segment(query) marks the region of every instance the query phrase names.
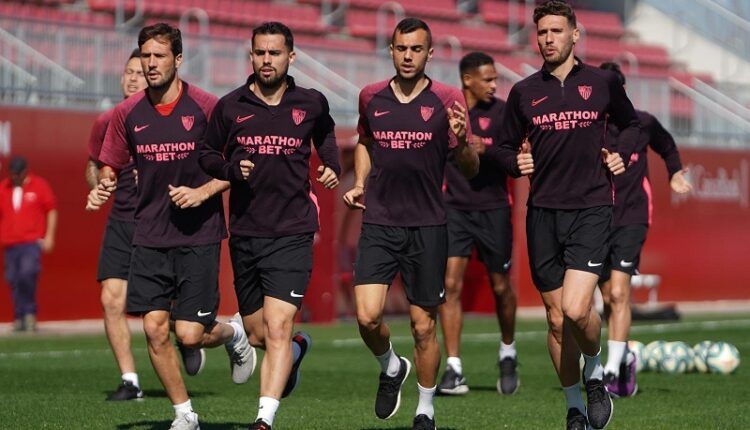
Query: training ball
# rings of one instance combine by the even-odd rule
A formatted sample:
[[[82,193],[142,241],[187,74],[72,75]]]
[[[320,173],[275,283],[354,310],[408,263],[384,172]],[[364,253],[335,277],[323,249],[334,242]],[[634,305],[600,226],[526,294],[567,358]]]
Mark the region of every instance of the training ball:
[[[706,364],[711,373],[730,374],[736,370],[740,363],[740,355],[738,349],[733,345],[727,342],[716,342],[708,348],[706,355]]]
[[[663,372],[671,374],[678,374],[685,373],[689,368],[689,364],[692,360],[690,347],[683,342],[670,342],[663,345],[662,349],[663,353],[658,365],[658,369]]]
[[[666,342],[660,340],[651,342],[645,346],[643,354],[644,354],[644,370],[655,371],[659,371],[659,364],[664,354],[663,348]]]
[[[636,371],[639,372],[643,371],[644,367],[644,358],[643,360],[645,345],[642,343],[631,339],[628,343],[628,350],[634,354],[636,358]]]
[[[706,364],[706,354],[709,348],[713,343],[713,342],[706,340],[700,342],[693,347],[694,357],[693,363],[696,371],[702,373],[708,373],[709,371],[708,367]]]

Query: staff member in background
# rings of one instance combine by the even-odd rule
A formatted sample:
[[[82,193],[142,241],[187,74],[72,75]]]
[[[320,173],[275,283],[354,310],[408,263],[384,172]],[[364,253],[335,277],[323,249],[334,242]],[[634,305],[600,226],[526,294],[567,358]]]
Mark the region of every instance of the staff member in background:
[[[6,279],[11,286],[15,320],[14,331],[35,331],[37,307],[36,302],[36,292],[38,277],[41,267],[41,252],[50,253],[54,247],[54,240],[57,223],[56,201],[48,182],[40,177],[29,173],[27,162],[23,157],[13,157],[9,164],[9,177],[0,183],[0,239],[4,248],[5,272]]]

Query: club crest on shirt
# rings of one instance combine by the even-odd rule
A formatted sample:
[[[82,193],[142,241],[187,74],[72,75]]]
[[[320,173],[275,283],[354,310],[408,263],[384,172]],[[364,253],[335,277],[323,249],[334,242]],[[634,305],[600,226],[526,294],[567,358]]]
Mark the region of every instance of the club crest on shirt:
[[[292,118],[295,124],[296,125],[300,125],[301,123],[304,119],[306,115],[306,111],[297,108],[293,108],[292,111]]]
[[[424,121],[427,122],[431,117],[433,113],[435,107],[421,106],[421,115]]]
[[[586,85],[579,85],[578,88],[579,93],[584,100],[588,100],[590,97],[592,93],[592,86]]]
[[[486,131],[491,123],[491,119],[488,117],[479,117],[478,122],[479,126],[481,130]]]
[[[194,117],[195,116],[192,115],[188,116],[183,116],[181,117],[182,123],[186,131],[190,131],[192,129],[194,122]]]

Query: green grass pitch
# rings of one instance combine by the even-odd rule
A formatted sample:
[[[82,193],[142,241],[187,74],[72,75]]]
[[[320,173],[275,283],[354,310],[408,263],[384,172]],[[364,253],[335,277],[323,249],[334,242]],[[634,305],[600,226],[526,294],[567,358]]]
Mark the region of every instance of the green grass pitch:
[[[173,410],[150,366],[143,336],[134,335],[133,344],[140,379],[147,398],[140,402],[110,403],[103,399],[119,382],[118,372],[104,336],[57,336],[13,336],[0,339],[0,429],[107,429],[128,430],[167,429],[173,417]],[[544,320],[519,320],[517,346],[519,353],[521,386],[516,396],[500,396],[495,392],[497,343],[496,324],[492,318],[470,318],[466,321],[462,351],[464,371],[471,389],[467,396],[435,399],[436,421],[439,429],[564,429],[565,403],[546,350]],[[416,380],[413,372],[404,387],[401,409],[393,419],[383,422],[374,416],[374,399],[379,370],[376,362],[359,339],[354,321],[328,326],[298,326],[312,334],[314,345],[302,366],[302,380],[296,392],[281,404],[274,429],[410,429],[417,398]],[[639,394],[633,398],[616,400],[611,429],[750,429],[750,373],[746,362],[731,376],[700,374],[673,375],[639,373]],[[244,429],[256,416],[259,372],[245,385],[232,385],[225,351],[221,348],[208,351],[208,362],[202,374],[185,379],[203,430]],[[738,347],[744,360],[750,359],[750,315],[710,315],[687,318],[676,324],[636,325],[632,338],[645,343],[658,339],[684,341],[692,345],[704,339],[729,341]],[[396,352],[411,358],[412,344],[406,320],[390,320]]]

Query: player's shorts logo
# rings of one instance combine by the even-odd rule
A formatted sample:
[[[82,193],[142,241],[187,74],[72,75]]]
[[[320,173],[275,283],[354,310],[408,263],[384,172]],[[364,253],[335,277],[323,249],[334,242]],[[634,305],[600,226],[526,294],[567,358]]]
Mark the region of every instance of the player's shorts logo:
[[[188,116],[183,116],[181,117],[182,123],[186,131],[190,131],[192,129],[194,122],[194,117],[195,116],[192,115]]]
[[[292,111],[292,118],[295,124],[296,125],[300,125],[301,123],[304,119],[306,115],[306,111],[297,108],[293,108]]]
[[[421,107],[421,115],[424,121],[427,122],[431,117],[434,111],[434,107],[422,106]]]
[[[592,94],[592,86],[583,85],[579,85],[578,88],[579,93],[584,100],[588,100]]]
[[[478,121],[480,129],[484,131],[486,131],[489,126],[492,120],[488,117],[479,117]]]

